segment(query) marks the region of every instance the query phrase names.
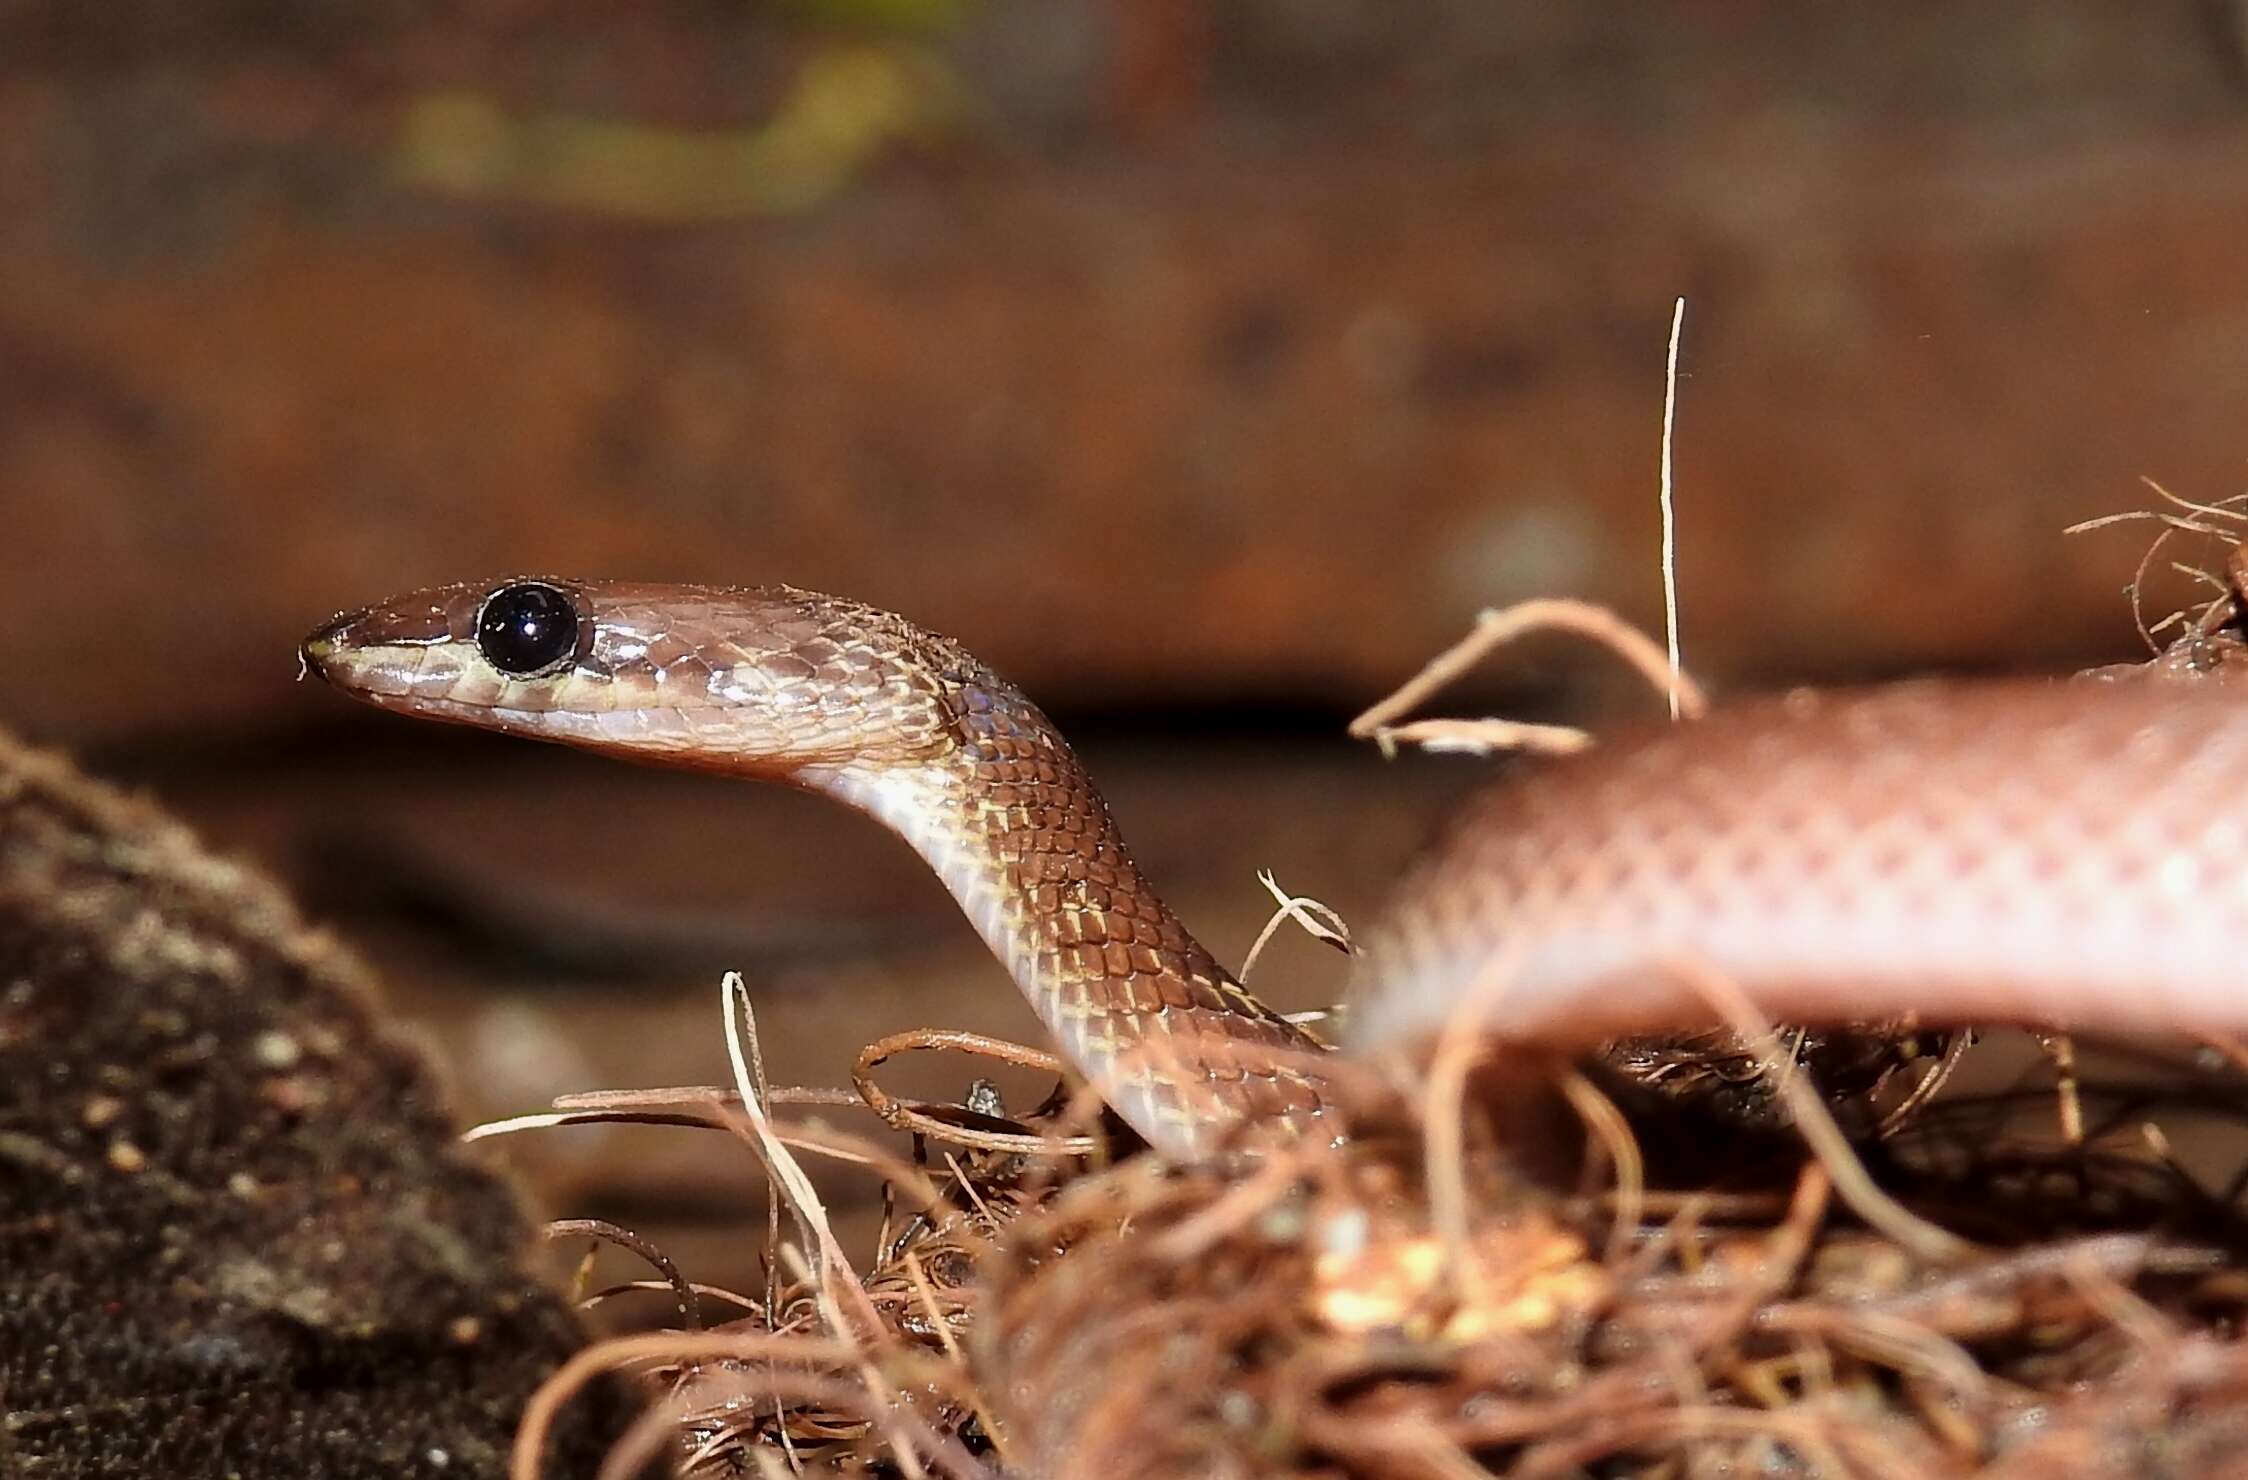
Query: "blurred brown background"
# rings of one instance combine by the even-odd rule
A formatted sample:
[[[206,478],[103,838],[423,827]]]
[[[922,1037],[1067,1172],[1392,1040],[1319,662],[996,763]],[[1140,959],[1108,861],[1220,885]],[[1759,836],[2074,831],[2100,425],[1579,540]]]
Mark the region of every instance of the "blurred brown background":
[[[781,1080],[838,1083],[855,1042],[919,1023],[1034,1031],[1003,979],[902,848],[809,802],[406,726],[292,682],[294,640],[331,610],[425,582],[520,571],[813,585],[879,601],[962,637],[1043,697],[1082,741],[1149,867],[1222,956],[1237,960],[1266,911],[1257,866],[1360,917],[1469,769],[1383,764],[1336,741],[1340,724],[1493,603],[1582,594],[1658,622],[1656,458],[1670,304],[1688,297],[1678,436],[1681,583],[1688,661],[1723,686],[1937,667],[2059,666],[2134,650],[2121,595],[2145,532],[2062,536],[2071,521],[2150,503],[2141,475],[2202,500],[2236,491],[2248,444],[2248,21],[2229,3],[1683,3],[1572,7],[1490,0],[678,0],[614,7],[321,4],[0,6],[0,722],[154,789],[222,844],[260,856],[376,960],[455,1064],[473,1114],[530,1109],[562,1089],[717,1078],[716,971],[750,972]],[[557,1203],[731,1251],[757,1194],[740,1153],[683,1131],[569,1131],[511,1144]],[[1297,939],[1262,966],[1259,984],[1293,1007],[1332,996],[1340,963]],[[1539,692],[1603,665],[1564,651],[1505,671]]]

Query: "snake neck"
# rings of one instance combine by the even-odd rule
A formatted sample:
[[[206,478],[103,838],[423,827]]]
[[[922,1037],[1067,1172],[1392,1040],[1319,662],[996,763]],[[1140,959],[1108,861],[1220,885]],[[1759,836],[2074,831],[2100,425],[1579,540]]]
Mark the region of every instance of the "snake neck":
[[[1251,996],[1187,930],[1135,867],[1101,795],[1058,730],[1028,700],[995,679],[963,686],[953,696],[954,734],[942,753],[912,765],[840,766],[803,774],[802,782],[882,821],[911,845],[936,873],[1048,1028],[1127,1122],[1150,1142],[1175,1154],[1195,1154],[1227,1120],[1245,1115],[1300,1124],[1320,1113],[1316,1081],[1297,1067],[1323,1045]]]

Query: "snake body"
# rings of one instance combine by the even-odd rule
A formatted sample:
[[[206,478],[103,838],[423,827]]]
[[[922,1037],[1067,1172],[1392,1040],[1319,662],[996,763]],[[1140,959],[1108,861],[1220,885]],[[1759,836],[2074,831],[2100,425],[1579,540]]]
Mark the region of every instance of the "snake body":
[[[2238,691],[2157,682],[1912,682],[1759,701],[1600,746],[1477,797],[1439,847],[1418,862],[1369,940],[1353,1003],[1358,1042],[1385,1045],[1435,1028],[1473,994],[1486,1031],[1566,1049],[1630,1033],[1706,1025],[1714,1015],[1696,966],[1738,985],[1761,1015],[1815,1026],[1914,1017],[1925,1023],[2023,1023],[2124,1035],[2248,1028],[2248,805],[2248,705]]]
[[[2107,1032],[2248,1030],[2240,951],[2248,939],[2248,705],[2216,684],[1916,684],[1750,705],[1695,724],[1609,744],[1488,792],[1416,868],[1369,939],[1353,989],[1353,1037],[1371,1047],[1410,1038],[1470,1009],[1494,1032],[1565,1048],[1629,1031],[1706,1026],[1714,1012],[1678,963],[1695,961],[1730,978],[1760,1012],[1791,1021],[2025,1022]],[[383,707],[658,763],[763,778],[823,793],[881,819],[926,858],[1072,1060],[1135,1129],[1165,1152],[1191,1157],[1241,1117],[1331,1134],[1314,1040],[1257,1001],[1187,932],[1133,865],[1104,802],[1060,733],[1026,697],[959,646],[872,606],[789,588],[720,588],[514,578],[427,590],[335,618],[304,643],[306,665],[347,692]]]
[[[871,606],[790,588],[720,588],[516,579],[426,590],[334,619],[304,643],[306,666],[347,692],[385,708],[539,738],[659,764],[761,778],[824,794],[876,817],[916,849],[944,883],[1069,1058],[1140,1135],[1175,1155],[1196,1155],[1225,1124],[1244,1117],[1318,1131],[1324,1111],[1315,1067],[1324,1046],[1250,995],[1184,927],[1134,865],[1100,793],[1057,728],[1028,698],[957,644]],[[538,646],[499,653],[495,601],[544,591],[561,603],[524,597]]]

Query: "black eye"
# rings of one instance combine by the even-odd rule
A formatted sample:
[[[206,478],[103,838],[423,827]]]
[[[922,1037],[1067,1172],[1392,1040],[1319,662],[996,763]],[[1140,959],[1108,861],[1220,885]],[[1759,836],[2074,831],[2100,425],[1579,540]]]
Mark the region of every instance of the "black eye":
[[[522,583],[500,587],[488,596],[476,619],[476,641],[483,656],[502,673],[517,677],[530,676],[555,667],[575,651],[578,639],[579,617],[570,596],[550,585]]]

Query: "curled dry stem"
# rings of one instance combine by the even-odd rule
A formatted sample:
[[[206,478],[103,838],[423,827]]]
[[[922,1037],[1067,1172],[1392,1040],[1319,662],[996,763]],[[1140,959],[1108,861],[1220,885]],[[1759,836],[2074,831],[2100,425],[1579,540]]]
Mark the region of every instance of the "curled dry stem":
[[[1289,894],[1280,887],[1273,872],[1269,869],[1258,872],[1259,882],[1276,901],[1276,908],[1254,941],[1238,972],[1239,980],[1247,983],[1264,948],[1283,922],[1292,919],[1311,937],[1348,955],[1357,953],[1348,926],[1337,911],[1312,897]]]
[[[1094,1156],[1106,1145],[1100,1136],[984,1130],[937,1117],[928,1107],[894,1098],[874,1081],[873,1071],[894,1056],[907,1052],[948,1051],[979,1055],[1020,1067],[1062,1076],[1067,1072],[1058,1056],[991,1036],[963,1031],[917,1029],[889,1035],[864,1047],[853,1064],[852,1082],[865,1105],[891,1128],[974,1150],[1054,1157]]]
[[[1878,1186],[1854,1151],[1814,1087],[1793,1067],[1770,1026],[1736,983],[1698,961],[1680,959],[1670,965],[1706,1001],[1755,1056],[1789,1110],[1798,1133],[1832,1175],[1837,1195],[1871,1226],[1931,1264],[1955,1264],[1976,1253],[1973,1245],[1913,1214]]]
[[[1680,714],[1695,719],[1707,711],[1707,696],[1683,671],[1673,671],[1665,648],[1606,607],[1573,598],[1538,598],[1481,613],[1469,635],[1435,657],[1396,691],[1356,717],[1348,728],[1352,737],[1374,740],[1386,756],[1394,754],[1399,743],[1414,743],[1428,749],[1487,754],[1506,749],[1549,754],[1568,754],[1590,745],[1590,736],[1575,728],[1497,720],[1431,720],[1399,725],[1398,720],[1502,646],[1537,631],[1565,631],[1585,637],[1619,655],[1658,692],[1672,698]]]
[[[671,1258],[652,1242],[619,1225],[600,1219],[564,1219],[548,1222],[542,1235],[549,1240],[583,1236],[598,1242],[609,1242],[632,1252],[657,1269],[675,1295],[682,1327],[690,1331],[701,1327],[699,1295]]]

